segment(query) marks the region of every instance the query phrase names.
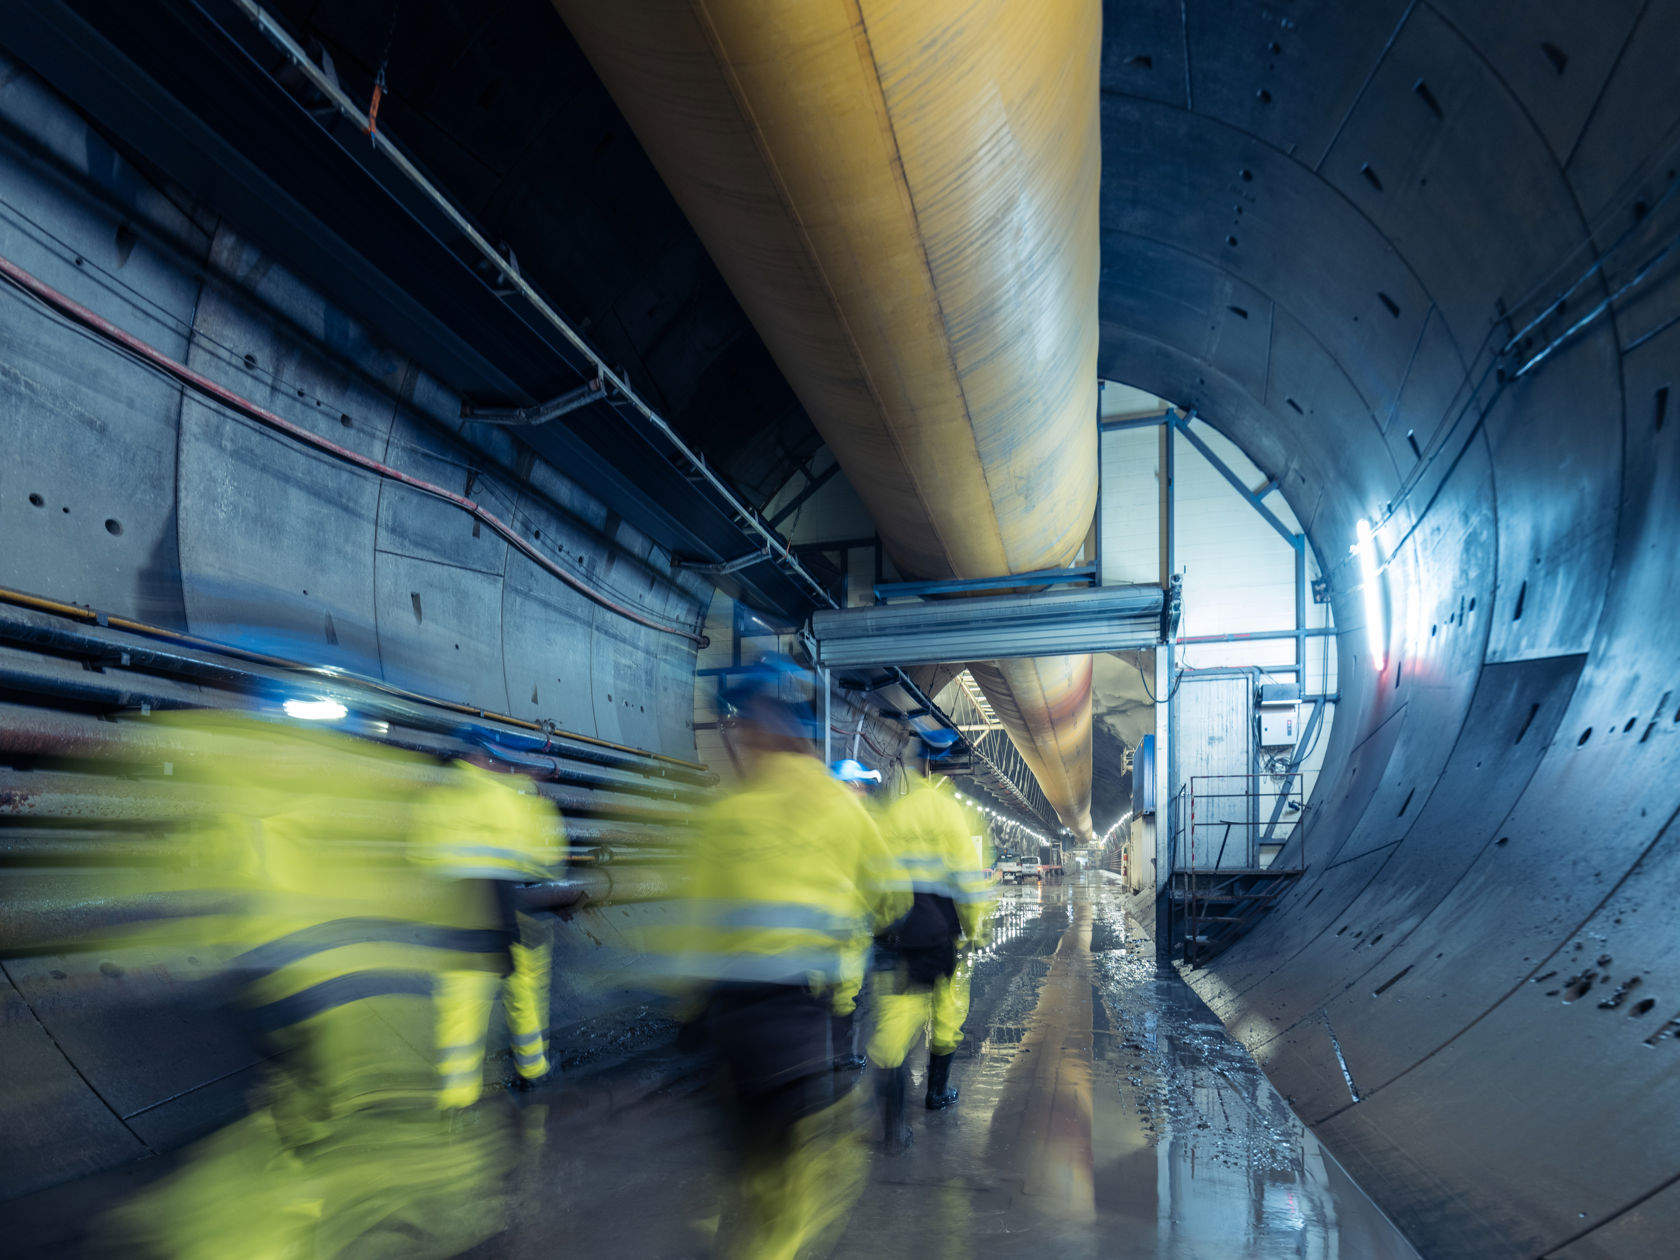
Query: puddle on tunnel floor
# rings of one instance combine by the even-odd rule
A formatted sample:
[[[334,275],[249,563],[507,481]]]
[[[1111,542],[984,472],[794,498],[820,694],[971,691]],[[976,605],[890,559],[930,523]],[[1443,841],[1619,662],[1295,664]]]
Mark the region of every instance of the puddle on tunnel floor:
[[[976,959],[968,1034],[951,1073],[962,1099],[952,1110],[930,1114],[920,1106],[925,1049],[913,1051],[913,1149],[898,1159],[880,1153],[873,1091],[862,1079],[847,1099],[859,1132],[868,1135],[868,1182],[839,1232],[811,1254],[834,1260],[1149,1257],[1153,1260],[1334,1260],[1416,1260],[1416,1254],[1296,1118],[1250,1058],[1174,971],[1157,969],[1153,943],[1126,920],[1109,885],[1070,881],[1001,891],[990,946]],[[708,1255],[730,1175],[722,1120],[692,1060],[657,1047],[618,1067],[573,1077],[529,1097],[519,1117],[527,1139],[511,1228],[470,1253],[472,1260],[589,1255],[700,1257]]]
[[[1225,1260],[1282,1257],[1416,1260],[1416,1254],[1298,1121],[1249,1057],[1175,973],[1157,970],[1153,943],[1125,921],[1116,895],[1103,884],[1074,882],[1001,891],[991,945],[976,960],[967,1038],[952,1072],[962,1100],[950,1111],[931,1113],[912,1105],[916,1142],[905,1156],[889,1159],[871,1144],[869,1182],[838,1235],[814,1254],[841,1260],[1081,1257]],[[553,1255],[544,1243],[558,1231],[582,1254],[705,1256],[722,1183],[716,1125],[700,1095],[652,1097],[580,1132],[550,1132],[556,1196],[490,1255]],[[849,1096],[860,1130],[877,1134],[872,1092],[865,1084]],[[925,1051],[916,1052],[913,1100],[920,1099]]]
[[[952,1110],[931,1114],[920,1107],[925,1049],[913,1053],[913,1148],[891,1159],[870,1143],[868,1184],[838,1235],[813,1254],[834,1260],[1134,1257],[1156,1260],[1334,1260],[1416,1260],[1416,1254],[1293,1115],[1254,1062],[1175,973],[1156,969],[1154,943],[1125,921],[1117,896],[1104,884],[1069,882],[1001,891],[992,944],[976,961],[968,1034],[952,1073],[962,1099]],[[706,1256],[725,1177],[717,1122],[700,1090],[651,1096],[608,1113],[549,1127],[544,1160],[552,1196],[526,1200],[521,1226],[474,1257],[574,1254],[692,1257]],[[873,1093],[864,1083],[849,1095],[861,1131],[878,1135]]]

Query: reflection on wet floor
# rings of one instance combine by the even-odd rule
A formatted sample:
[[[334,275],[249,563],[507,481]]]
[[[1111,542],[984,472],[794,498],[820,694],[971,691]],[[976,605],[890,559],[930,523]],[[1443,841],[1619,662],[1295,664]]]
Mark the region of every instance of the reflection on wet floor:
[[[977,962],[968,1035],[952,1076],[963,1097],[950,1112],[915,1111],[916,1142],[906,1156],[888,1159],[872,1146],[870,1185],[827,1253],[837,1258],[922,1257],[1288,1257],[1382,1259],[1416,1254],[1290,1111],[1254,1063],[1175,974],[1157,972],[1153,943],[1125,923],[1113,893],[1102,885],[1070,882],[1002,891],[993,945]],[[549,1108],[546,1192],[525,1200],[519,1227],[476,1255],[551,1255],[570,1242],[580,1254],[704,1255],[717,1222],[714,1120],[694,1087],[643,1095],[627,1081],[621,1102],[579,1090]],[[872,1133],[871,1092],[853,1090],[861,1128]]]
[[[915,1145],[901,1158],[881,1154],[873,1094],[861,1076],[848,1076],[858,1132],[868,1142],[869,1182],[855,1209],[817,1253],[838,1260],[966,1260],[970,1257],[1147,1257],[1168,1260],[1298,1257],[1310,1260],[1416,1260],[1416,1254],[1291,1112],[1254,1063],[1175,973],[1157,970],[1152,942],[1127,923],[1109,886],[1077,881],[1001,890],[991,947],[976,961],[968,1036],[951,1075],[962,1094],[958,1106],[935,1114],[914,1105]],[[474,1260],[604,1255],[696,1258],[712,1254],[727,1177],[721,1123],[697,1060],[669,1047],[609,1068],[566,1072],[557,1084],[526,1095],[517,1117],[525,1138],[515,1177],[516,1208],[508,1229],[470,1252]],[[156,1175],[165,1160],[136,1165],[7,1205],[0,1212],[0,1229],[22,1255],[88,1254],[73,1241],[100,1207]],[[925,1048],[911,1056],[920,1076]]]

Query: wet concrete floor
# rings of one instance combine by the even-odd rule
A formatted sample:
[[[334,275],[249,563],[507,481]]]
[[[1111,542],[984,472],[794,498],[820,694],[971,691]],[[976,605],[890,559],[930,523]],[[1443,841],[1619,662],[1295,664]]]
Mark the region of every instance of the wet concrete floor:
[[[915,1052],[915,1143],[906,1155],[890,1159],[871,1143],[868,1186],[839,1233],[822,1250],[837,1260],[877,1260],[881,1257],[1150,1257],[1161,1260],[1293,1257],[1415,1260],[1417,1254],[1296,1118],[1249,1057],[1176,974],[1157,970],[1153,943],[1125,921],[1114,891],[1093,879],[1002,890],[992,947],[977,961],[967,1039],[952,1072],[962,1096],[956,1109],[932,1114],[919,1106],[925,1051]],[[663,1090],[615,1110],[599,1100],[556,1098],[545,1147],[552,1197],[527,1198],[512,1232],[476,1254],[527,1257],[553,1254],[560,1238],[584,1254],[698,1256],[706,1254],[723,1184],[714,1125],[702,1087]],[[867,1086],[852,1091],[860,1126],[877,1127]]]
[[[962,1099],[952,1110],[931,1114],[920,1106],[925,1049],[912,1051],[914,1146],[903,1156],[889,1157],[867,1142],[868,1182],[855,1206],[816,1252],[833,1260],[1101,1257],[1185,1260],[1289,1257],[1360,1260],[1416,1260],[1416,1253],[1291,1112],[1251,1059],[1175,973],[1156,967],[1153,942],[1126,920],[1114,889],[1094,878],[1001,890],[991,947],[976,960],[968,1035],[952,1071]],[[723,1123],[698,1061],[667,1046],[603,1070],[572,1074],[524,1099],[518,1118],[528,1144],[510,1228],[471,1253],[472,1260],[545,1260],[557,1256],[708,1256],[730,1180]],[[150,1179],[166,1161],[150,1161],[6,1205],[0,1225],[19,1255],[81,1254],[78,1223]],[[879,1132],[872,1092],[864,1081],[847,1096],[860,1132]]]

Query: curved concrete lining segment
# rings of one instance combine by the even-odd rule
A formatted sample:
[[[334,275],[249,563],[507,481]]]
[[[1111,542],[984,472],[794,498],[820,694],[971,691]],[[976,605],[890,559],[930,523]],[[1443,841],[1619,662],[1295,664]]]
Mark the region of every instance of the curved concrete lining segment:
[[[1680,871],[1669,824],[1680,801],[1680,643],[1671,606],[1680,578],[1680,450],[1668,392],[1680,357],[1680,265],[1664,251],[1677,232],[1675,129],[1680,113],[1668,51],[1680,37],[1680,6],[1308,5],[1277,11],[1193,4],[1108,6],[1105,36],[1102,373],[1197,408],[1277,479],[1328,570],[1339,630],[1341,705],[1310,820],[1313,864],[1264,924],[1192,980],[1359,1179],[1430,1256],[1662,1255],[1680,1213],[1680,1150],[1670,1122],[1680,1091],[1674,890]],[[1358,562],[1346,558],[1361,517],[1377,523],[1385,662],[1374,669]]]

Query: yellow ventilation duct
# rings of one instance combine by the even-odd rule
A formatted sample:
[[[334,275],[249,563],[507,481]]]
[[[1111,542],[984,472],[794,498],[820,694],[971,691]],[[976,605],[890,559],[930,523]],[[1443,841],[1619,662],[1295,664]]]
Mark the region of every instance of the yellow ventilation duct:
[[[914,578],[981,577],[1068,565],[1085,542],[1095,510],[1100,10],[1098,0],[559,0],[555,3],[872,515],[899,571]],[[1090,834],[1090,658],[981,664],[974,672],[1066,826]]]

